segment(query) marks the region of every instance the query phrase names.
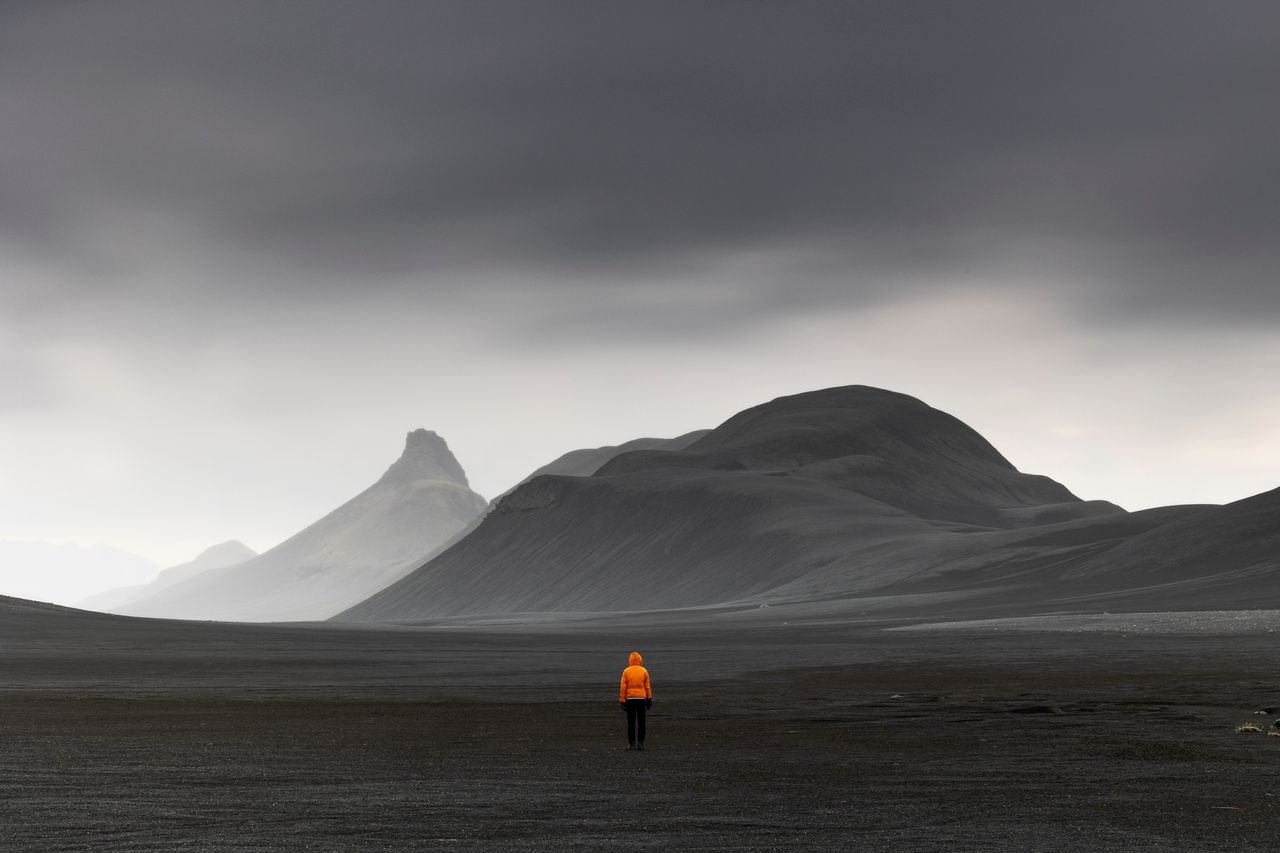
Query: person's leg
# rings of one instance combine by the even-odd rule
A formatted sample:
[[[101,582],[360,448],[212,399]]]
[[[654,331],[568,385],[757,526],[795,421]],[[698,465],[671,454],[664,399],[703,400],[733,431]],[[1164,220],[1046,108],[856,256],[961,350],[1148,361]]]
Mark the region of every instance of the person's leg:
[[[627,700],[626,705],[627,731],[628,741],[629,745],[634,745],[636,741],[637,718],[636,711],[636,706],[633,701]]]
[[[642,748],[645,738],[645,726],[646,712],[644,700],[636,700],[637,732],[637,740]]]

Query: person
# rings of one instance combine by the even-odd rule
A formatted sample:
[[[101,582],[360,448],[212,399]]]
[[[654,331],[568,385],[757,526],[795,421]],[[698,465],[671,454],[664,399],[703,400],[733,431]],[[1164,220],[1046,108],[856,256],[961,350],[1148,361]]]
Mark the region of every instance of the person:
[[[637,651],[632,651],[629,656],[629,664],[621,675],[619,703],[627,718],[628,749],[644,750],[646,711],[652,707],[652,692],[648,670],[642,665],[643,659]]]

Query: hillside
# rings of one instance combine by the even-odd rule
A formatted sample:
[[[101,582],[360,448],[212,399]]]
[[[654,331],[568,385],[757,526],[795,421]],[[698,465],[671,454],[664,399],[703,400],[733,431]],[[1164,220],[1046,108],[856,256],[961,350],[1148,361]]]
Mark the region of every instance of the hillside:
[[[1078,597],[1100,601],[1103,606],[1150,609],[1280,608],[1280,489],[1276,489],[1221,506],[1197,507],[1186,516],[1127,539],[1114,548],[1079,563],[1064,574],[1063,585]]]
[[[954,418],[908,396],[858,385],[785,397],[740,413],[682,450],[645,450],[617,455],[591,477],[542,476],[528,481],[501,500],[473,533],[401,581],[338,617],[344,620],[415,620],[441,616],[496,612],[641,610],[769,600],[772,592],[787,587],[798,595],[853,595],[903,579],[965,547],[967,535],[1124,514],[1112,504],[1081,501],[1053,479],[1020,473],[978,434]]]
[[[402,455],[375,484],[307,528],[260,555],[239,564],[202,573],[159,590],[118,610],[124,614],[173,618],[254,621],[287,621],[324,619],[385,587],[422,563],[438,548],[485,511],[486,501],[469,488],[465,473],[442,437],[423,429],[408,434]]]
[[[619,445],[609,445],[593,448],[586,448],[569,451],[551,462],[537,469],[506,492],[504,496],[526,482],[540,476],[553,475],[584,477],[593,475],[602,467],[620,455],[642,451],[681,451],[706,435],[710,430],[697,430],[671,439],[647,438],[634,439]]]

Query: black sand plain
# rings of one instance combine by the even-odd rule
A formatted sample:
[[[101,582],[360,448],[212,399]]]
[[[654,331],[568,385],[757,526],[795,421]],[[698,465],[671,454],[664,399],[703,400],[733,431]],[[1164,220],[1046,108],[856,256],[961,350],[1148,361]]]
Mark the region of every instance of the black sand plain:
[[[1269,611],[1189,617],[1100,617],[980,623],[929,630],[886,630],[922,621],[758,612],[602,617],[572,621],[386,628],[240,625],[151,621],[28,607],[10,600],[0,608],[0,708],[4,772],[0,776],[0,847],[7,850],[528,850],[1259,851],[1280,849],[1280,738],[1265,734],[1273,718],[1252,712],[1280,702],[1274,651],[1280,617]],[[643,651],[657,693],[645,752],[626,752],[615,682],[632,647]],[[1243,722],[1258,722],[1264,733],[1236,733]]]

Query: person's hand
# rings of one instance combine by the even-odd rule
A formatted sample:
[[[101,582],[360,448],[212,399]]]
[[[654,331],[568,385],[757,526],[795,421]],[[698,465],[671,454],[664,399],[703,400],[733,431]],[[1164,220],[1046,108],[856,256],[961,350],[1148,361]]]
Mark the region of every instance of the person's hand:
[[[620,702],[619,705],[620,709],[624,712],[626,711],[626,706],[625,702]]]
[[[645,706],[646,710],[647,710],[651,709],[652,705],[652,699],[646,699],[645,704]]]

